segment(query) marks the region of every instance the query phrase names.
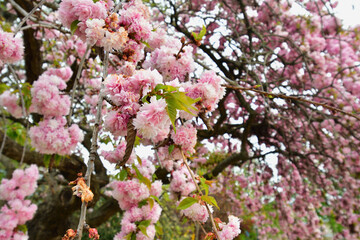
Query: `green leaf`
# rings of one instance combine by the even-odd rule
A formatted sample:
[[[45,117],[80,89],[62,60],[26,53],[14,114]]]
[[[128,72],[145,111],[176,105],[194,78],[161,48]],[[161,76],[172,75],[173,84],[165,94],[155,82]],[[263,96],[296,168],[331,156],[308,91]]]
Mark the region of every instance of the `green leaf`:
[[[127,172],[125,168],[124,168],[120,171],[119,176],[120,174],[120,181],[124,181],[127,177]]]
[[[5,91],[11,88],[9,87],[11,86],[6,85],[8,84],[2,83],[0,85],[0,94],[1,94]]]
[[[70,28],[72,36],[74,34],[78,27],[78,24],[81,22],[78,20],[74,20],[71,24]]]
[[[185,92],[168,92],[164,94],[165,100],[167,104],[167,111],[170,119],[174,128],[175,133],[176,132],[176,128],[175,123],[177,113],[177,109],[186,111],[190,114],[194,115],[189,109],[197,110],[196,108],[191,105],[193,104],[200,100],[201,98],[194,99],[188,96],[187,96]]]
[[[201,29],[200,33],[198,33],[192,32],[192,35],[196,41],[201,41],[204,36],[205,36],[206,32],[206,28],[203,24],[202,31]]]
[[[177,112],[176,108],[173,103],[175,101],[172,99],[166,99],[167,106],[166,109],[172,124],[175,132],[176,134],[176,129],[175,122],[177,114]]]
[[[160,200],[157,196],[151,195],[149,196],[154,199],[159,205],[163,205],[162,204]]]
[[[175,103],[174,103],[177,109],[186,111],[187,112],[193,115],[194,115],[189,109],[189,108],[195,110],[195,111],[198,110],[194,107],[192,105],[202,99],[200,98],[194,99],[188,96],[187,96],[185,92],[174,92],[172,93],[166,93],[165,95],[165,99],[174,99],[175,101]]]
[[[133,169],[135,170],[137,177],[141,183],[143,183],[147,186],[150,191],[151,189],[151,183],[149,179],[143,176],[135,165],[133,163]]]
[[[140,222],[139,222],[138,226],[142,226],[147,227],[150,225],[151,221],[152,220],[144,220]]]
[[[144,41],[139,41],[142,43],[147,47],[152,50],[153,50],[153,47],[152,49],[148,42]]]
[[[155,225],[155,229],[157,234],[159,235],[163,235],[163,229],[159,222],[158,221]]]
[[[141,138],[137,136],[136,136],[134,144],[134,148],[135,147],[140,145],[140,142]]]
[[[49,166],[49,165],[52,155],[46,154],[45,153],[43,160],[45,167],[48,168]]]
[[[210,185],[206,184],[206,179],[202,177],[200,179],[200,183],[202,190],[205,190],[205,195],[208,195],[209,191],[209,186]]]
[[[105,136],[101,138],[100,139],[101,142],[107,144],[112,141],[111,140],[111,139],[109,135]]]
[[[173,92],[179,90],[177,89],[179,88],[175,87],[169,85],[157,84],[154,90],[156,92],[160,90],[164,90],[164,92]]]
[[[15,228],[17,228],[17,230],[24,232],[22,233],[27,233],[28,230],[26,225],[24,223],[23,225],[19,225]]]
[[[210,196],[203,195],[202,197],[201,195],[201,199],[205,202],[218,208],[219,210],[220,208],[218,206],[218,205],[214,197]]]
[[[136,156],[139,164],[142,165],[142,160],[141,159],[137,154]]]
[[[61,155],[55,154],[54,159],[55,165],[59,165],[63,157]]]
[[[147,199],[145,199],[141,201],[138,203],[138,208],[140,208],[146,205],[147,205],[148,202]]]
[[[169,155],[171,154],[174,149],[175,145],[170,145],[168,149]]]
[[[154,204],[154,199],[152,198],[148,198],[147,200],[149,204],[150,208],[150,210],[153,208]]]
[[[147,99],[149,96],[149,94],[148,94],[144,96],[141,100],[143,103],[149,103]]]
[[[29,109],[30,106],[32,101],[31,88],[32,88],[31,84],[27,83],[24,83],[22,86],[22,92],[25,105],[25,108],[28,109]]]
[[[186,197],[188,198],[183,199],[179,204],[177,208],[179,210],[183,210],[188,208],[197,202],[197,200],[196,199],[191,197]]]
[[[205,36],[206,32],[206,27],[203,25],[202,29],[198,35],[198,39],[196,40],[200,40]]]
[[[148,237],[149,237],[146,230],[148,228],[144,226],[138,226],[138,227],[143,234]]]

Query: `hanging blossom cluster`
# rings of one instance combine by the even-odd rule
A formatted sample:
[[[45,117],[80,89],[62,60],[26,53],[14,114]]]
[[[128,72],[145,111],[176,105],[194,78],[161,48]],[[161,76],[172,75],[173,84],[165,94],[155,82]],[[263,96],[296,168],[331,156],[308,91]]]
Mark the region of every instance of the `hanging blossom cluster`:
[[[16,95],[11,93],[11,91],[7,90],[0,95],[0,106],[5,107],[10,114],[16,118],[21,118],[23,115],[22,108],[19,106],[18,102],[18,98]]]
[[[31,204],[31,200],[25,200],[25,197],[33,194],[37,186],[37,180],[39,177],[38,169],[36,165],[32,165],[24,170],[18,169],[14,171],[11,179],[2,179],[0,186],[0,200],[4,200],[8,202],[0,209],[0,240],[24,240],[28,239],[27,234],[19,230],[18,225],[24,225],[28,220],[32,219],[38,207],[34,204]]]
[[[202,99],[197,103],[196,103],[199,110],[211,111],[214,111],[219,101],[225,94],[225,88],[221,86],[222,80],[214,71],[206,71],[201,75],[200,80],[199,78],[195,84],[184,83],[184,87],[186,92],[189,97],[196,98],[200,97]]]
[[[37,81],[35,81],[31,90],[32,97],[32,104],[30,107],[30,112],[35,112],[44,115],[44,120],[40,122],[38,126],[30,127],[29,134],[33,145],[39,153],[48,154],[68,155],[74,150],[78,142],[82,141],[84,136],[77,124],[73,124],[69,127],[66,127],[66,120],[64,116],[68,114],[70,109],[70,97],[59,90],[64,90],[66,87],[66,82],[70,79],[72,72],[70,68],[62,68],[60,69],[49,69],[41,75]]]
[[[37,151],[43,154],[52,154],[67,155],[74,151],[78,143],[82,141],[84,136],[82,132],[79,128],[77,124],[73,124],[69,127],[66,127],[66,119],[63,117],[58,117],[54,118],[48,118],[40,122],[38,126],[32,127],[30,128],[29,133],[32,142],[32,146],[36,148]]]
[[[227,224],[221,223],[219,223],[220,232],[219,230],[218,234],[219,233],[220,240],[231,240],[233,239],[241,233],[240,226],[240,219],[236,217],[231,215],[227,218],[229,218],[229,222]]]
[[[162,191],[162,182],[159,180],[152,182],[150,188],[138,179],[141,178],[135,178],[136,171],[135,173],[134,169],[131,173],[133,177],[124,181],[115,181],[110,183],[109,186],[113,189],[111,193],[113,197],[117,200],[121,209],[125,211],[121,223],[122,228],[120,233],[119,233],[113,238],[117,240],[127,239],[128,234],[135,234],[137,239],[144,240],[153,239],[155,235],[155,228],[154,224],[159,220],[162,209],[159,204],[154,201],[151,196],[159,197]],[[155,171],[155,167],[149,159],[141,160],[141,164],[136,165],[142,177],[144,177],[150,180]],[[139,228],[142,221],[145,224],[147,237]],[[152,201],[150,205],[150,197]]]
[[[151,139],[151,138],[155,138],[158,132],[155,132],[156,129],[169,128],[170,122],[165,109],[166,103],[162,100],[151,99],[151,102],[140,107],[139,102],[142,96],[146,95],[150,91],[154,89],[156,85],[162,83],[162,76],[155,70],[137,70],[133,76],[126,78],[121,75],[110,75],[105,81],[105,93],[109,95],[110,99],[118,106],[106,116],[105,123],[105,127],[116,136],[125,136],[127,133],[127,125],[130,119],[136,115],[138,116],[134,120],[134,125],[144,137]],[[157,128],[152,132],[151,128]],[[151,125],[150,130],[146,130],[146,126],[148,129]],[[159,126],[158,125],[159,123],[165,123]],[[144,126],[149,123],[150,125]]]
[[[91,0],[65,0],[60,3],[58,13],[59,19],[65,27],[70,28],[74,21],[78,21],[77,28],[75,34],[79,36],[82,40],[86,39],[85,31],[87,27],[86,26],[86,21],[89,19],[98,19],[96,18],[104,19],[107,15],[107,10],[112,6],[113,2],[108,0],[108,3],[103,1],[99,1],[95,3]]]
[[[146,60],[143,65],[144,68],[157,69],[163,76],[165,82],[173,80],[177,78],[180,81],[184,81],[186,76],[194,71],[195,67],[193,56],[193,49],[191,46],[187,46],[183,47],[181,52],[178,56],[177,53],[181,50],[182,44],[179,40],[172,37],[166,37],[163,44],[153,51],[149,57]],[[161,41],[161,39],[157,39],[157,41]],[[161,30],[159,33],[161,34]]]
[[[13,63],[22,59],[24,51],[23,42],[21,38],[19,37],[14,37],[14,34],[9,32],[4,32],[0,27],[0,67],[4,64],[9,63]]]

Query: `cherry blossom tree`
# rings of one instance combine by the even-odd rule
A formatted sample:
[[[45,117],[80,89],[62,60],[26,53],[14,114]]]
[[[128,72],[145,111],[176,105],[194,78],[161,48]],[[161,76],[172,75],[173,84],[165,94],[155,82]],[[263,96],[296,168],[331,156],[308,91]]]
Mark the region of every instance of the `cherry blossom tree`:
[[[360,64],[360,27],[345,27],[336,15],[337,2],[332,0],[234,0],[196,1],[172,0],[168,1],[62,0],[50,1],[0,0],[0,79],[1,128],[0,133],[0,180],[0,240],[4,239],[145,239],[356,239],[360,237],[359,160],[360,134],[359,130]]]

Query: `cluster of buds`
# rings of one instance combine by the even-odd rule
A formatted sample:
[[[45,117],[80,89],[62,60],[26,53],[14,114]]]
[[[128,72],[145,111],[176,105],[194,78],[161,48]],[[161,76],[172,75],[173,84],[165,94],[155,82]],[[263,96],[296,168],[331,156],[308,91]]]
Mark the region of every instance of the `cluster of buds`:
[[[92,239],[96,240],[100,239],[100,234],[99,236],[98,232],[96,228],[90,228],[90,226],[86,224],[85,227],[85,228],[89,233],[89,238]],[[72,229],[68,229],[66,232],[66,233],[62,238],[62,240],[74,240],[77,235],[77,231]]]
[[[115,32],[120,28],[118,16],[116,13],[113,13],[105,19],[105,28],[110,32]]]
[[[62,240],[73,240],[76,236],[77,235],[75,230],[71,229],[69,229],[65,232],[67,233],[62,237]]]

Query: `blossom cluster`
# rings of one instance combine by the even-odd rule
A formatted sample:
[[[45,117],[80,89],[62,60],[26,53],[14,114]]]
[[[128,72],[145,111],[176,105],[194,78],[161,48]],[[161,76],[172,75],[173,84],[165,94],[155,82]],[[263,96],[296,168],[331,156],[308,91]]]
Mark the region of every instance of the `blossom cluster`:
[[[222,81],[220,77],[216,75],[215,71],[205,71],[198,80],[196,84],[184,84],[185,91],[186,91],[188,96],[194,98],[194,99],[199,97],[202,99],[197,103],[196,103],[199,110],[214,111],[220,99],[224,96],[225,92],[225,88],[221,86]]]
[[[183,125],[177,128],[176,134],[175,132],[171,132],[171,137],[175,144],[181,147],[181,150],[185,153],[189,153],[191,154],[195,152],[194,148],[197,142],[197,131],[195,127],[188,121]]]
[[[110,183],[109,185],[112,189],[112,195],[118,202],[121,209],[125,211],[121,222],[122,228],[120,232],[113,238],[118,240],[127,239],[128,234],[136,234],[136,239],[142,239],[144,240],[153,239],[155,235],[155,228],[154,224],[158,221],[162,210],[159,204],[154,201],[151,196],[159,197],[162,191],[162,182],[158,180],[151,183],[151,189],[137,178],[133,178],[125,181],[115,181]],[[136,165],[141,175],[150,180],[155,170],[155,168],[150,159],[145,159],[140,162],[142,163]],[[145,224],[147,236],[143,234],[143,232],[139,230],[138,225],[142,222]],[[136,176],[136,173],[133,169],[132,176]],[[153,204],[148,203],[150,198]]]
[[[187,75],[193,72],[195,68],[194,60],[192,54],[194,49],[190,46],[183,47],[180,55],[177,55],[180,50],[182,46],[180,40],[172,37],[165,38],[164,44],[152,51],[149,56],[143,64],[143,68],[155,69],[159,71],[163,76],[165,82],[174,80],[175,79],[179,79],[179,81],[185,81]]]
[[[205,205],[198,203],[194,203],[194,204],[187,208],[181,211],[182,214],[191,219],[194,221],[198,221],[204,223],[206,222],[209,216],[209,214],[205,206]],[[211,208],[212,209],[210,205],[209,208]]]
[[[86,21],[89,19],[97,19],[95,18],[104,19],[107,15],[107,4],[103,1],[99,1],[95,3],[91,0],[65,0],[60,3],[58,14],[59,18],[65,27],[70,28],[72,23],[78,20],[77,28],[75,33],[84,40],[86,39],[85,35],[86,25]],[[110,3],[113,1],[109,1]]]
[[[40,76],[38,80],[34,82],[33,87],[31,90],[32,98],[32,104],[30,110],[32,112],[38,113],[48,117],[57,117],[69,114],[70,106],[70,97],[64,94],[59,90],[63,90],[66,88],[66,84],[64,80],[56,75],[50,75],[45,72]]]
[[[227,224],[221,223],[219,223],[219,226],[221,230],[218,232],[220,239],[221,240],[231,240],[233,239],[241,233],[240,226],[240,221],[237,217],[230,215],[229,217],[228,215],[229,221]]]
[[[31,204],[31,200],[25,200],[25,197],[33,194],[37,186],[37,180],[39,177],[38,169],[36,165],[32,165],[24,170],[18,169],[14,171],[11,179],[2,179],[0,186],[0,200],[5,200],[8,202],[0,209],[0,240],[24,240],[29,238],[24,232],[17,230],[17,226],[25,224],[28,220],[32,219],[38,207],[34,204]]]
[[[66,119],[62,116],[69,114],[70,108],[70,97],[59,90],[64,90],[66,87],[66,81],[68,81],[72,75],[72,70],[68,67],[56,69],[51,68],[42,74],[37,81],[35,81],[31,90],[32,98],[32,104],[30,107],[30,111],[44,115],[44,121],[39,122],[38,126],[34,126],[30,128],[29,133],[32,142],[32,146],[35,147],[38,152],[45,154],[53,154],[66,155],[71,153],[75,148],[78,142],[82,141],[84,136],[77,124],[72,124],[70,127],[66,127]]]
[[[143,48],[141,41],[145,41],[150,37],[152,28],[150,21],[150,15],[146,6],[139,0],[130,1],[123,4],[119,14],[114,12],[110,12],[114,2],[110,1],[105,2],[103,1],[94,2],[90,0],[83,0],[79,1],[71,0],[63,0],[58,11],[59,18],[65,27],[76,29],[75,34],[80,37],[83,41],[87,41],[91,45],[96,45],[102,47],[107,51],[120,50],[124,53],[124,57],[127,60],[136,53],[135,49],[141,46],[139,50]]]
[[[13,63],[22,59],[24,51],[23,43],[22,39],[18,37],[14,37],[14,34],[9,32],[5,32],[0,29],[0,65],[1,66],[6,63]]]
[[[0,96],[0,106],[5,107],[10,114],[16,118],[21,118],[23,115],[22,108],[19,106],[18,101],[18,97],[14,94],[12,94],[9,90],[5,90]]]
[[[145,95],[150,91],[154,89],[157,84],[162,83],[162,76],[155,70],[137,70],[132,77],[125,77],[121,75],[110,75],[105,81],[105,93],[109,95],[110,99],[118,106],[115,110],[109,112],[105,120],[105,127],[116,136],[125,136],[127,132],[127,125],[131,117],[137,114],[136,118],[134,120],[134,125],[143,137],[151,139],[156,137],[157,133],[156,131],[151,131],[150,126],[157,126],[155,130],[167,128],[169,129],[170,121],[165,110],[166,104],[164,100],[156,100],[156,98],[152,98],[151,102],[140,107],[139,101],[141,97]]]
[[[52,154],[67,155],[71,153],[76,147],[77,143],[82,141],[84,137],[82,132],[77,124],[72,124],[69,128],[65,127],[66,125],[66,119],[63,117],[58,117],[54,118],[47,118],[40,122],[38,126],[31,127],[29,131],[29,135],[31,139],[32,145],[39,152],[43,154]]]

